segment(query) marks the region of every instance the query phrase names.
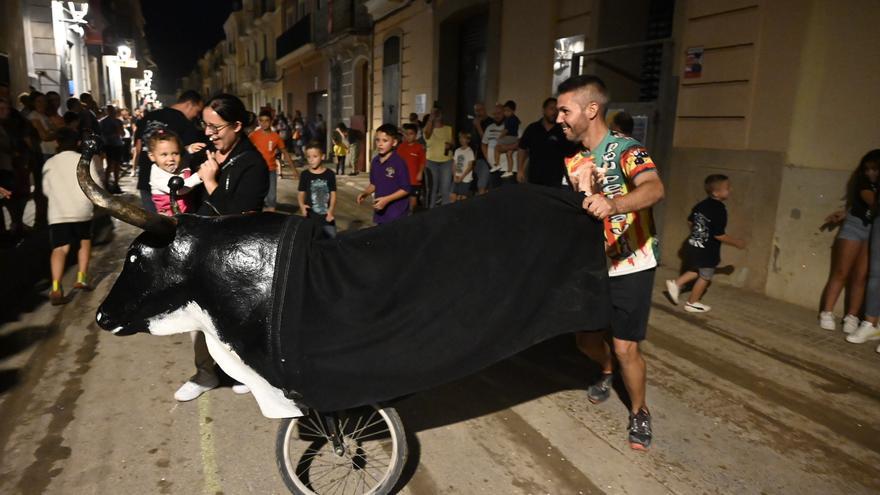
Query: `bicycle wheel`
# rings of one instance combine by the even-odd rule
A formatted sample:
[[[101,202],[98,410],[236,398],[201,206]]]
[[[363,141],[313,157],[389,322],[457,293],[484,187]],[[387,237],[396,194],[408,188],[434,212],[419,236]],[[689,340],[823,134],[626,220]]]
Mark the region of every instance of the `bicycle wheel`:
[[[396,411],[391,407],[382,408],[371,405],[338,413],[327,415],[309,409],[304,417],[283,419],[278,431],[276,443],[276,460],[284,482],[291,492],[298,495],[325,495],[329,493],[348,495],[380,495],[389,493],[400,478],[407,456],[407,446],[402,423]],[[337,442],[333,440],[334,429],[338,433]]]

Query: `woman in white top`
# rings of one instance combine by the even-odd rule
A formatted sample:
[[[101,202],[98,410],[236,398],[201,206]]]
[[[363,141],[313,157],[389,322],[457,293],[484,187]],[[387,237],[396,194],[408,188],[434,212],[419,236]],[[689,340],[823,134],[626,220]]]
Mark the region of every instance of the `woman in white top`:
[[[48,158],[57,152],[57,143],[55,135],[55,129],[53,129],[46,114],[48,103],[46,95],[36,91],[31,94],[34,110],[28,114],[28,118],[39,134],[40,140],[40,147],[44,158]]]

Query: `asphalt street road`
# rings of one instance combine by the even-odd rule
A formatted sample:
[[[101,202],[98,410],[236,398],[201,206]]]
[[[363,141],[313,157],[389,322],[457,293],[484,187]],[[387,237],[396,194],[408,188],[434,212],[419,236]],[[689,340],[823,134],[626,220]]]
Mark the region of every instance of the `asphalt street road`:
[[[575,350],[572,337],[551,340],[471,377],[399,401],[396,405],[412,438],[403,494],[868,494],[880,492],[880,357],[871,345],[845,344],[841,333],[819,330],[811,311],[720,284],[705,299],[716,309],[706,315],[690,315],[671,305],[660,293],[661,281],[672,272],[664,268],[658,273],[649,338],[643,347],[649,367],[648,400],[654,417],[655,445],[649,453],[631,452],[625,441],[626,409],[617,393],[603,405],[591,405],[583,392],[596,369]],[[96,308],[112,284],[136,229],[118,224],[114,241],[97,249],[94,264],[95,292],[74,294],[72,303],[62,307],[43,305],[0,330],[0,494],[286,494],[276,467],[273,445],[279,421],[263,418],[251,396],[235,396],[226,385],[190,403],[176,403],[171,394],[193,372],[191,344],[186,335],[115,337],[92,324]],[[353,197],[365,183],[362,177],[340,179],[340,229],[368,227],[370,210],[354,205]],[[282,180],[281,202],[293,203],[295,181]]]

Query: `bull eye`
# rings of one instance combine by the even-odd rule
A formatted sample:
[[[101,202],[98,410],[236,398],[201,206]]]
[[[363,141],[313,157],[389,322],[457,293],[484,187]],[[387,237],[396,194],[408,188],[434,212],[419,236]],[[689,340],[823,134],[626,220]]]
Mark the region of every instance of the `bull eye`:
[[[129,259],[130,262],[134,263],[136,261],[136,257],[135,255],[131,255]]]

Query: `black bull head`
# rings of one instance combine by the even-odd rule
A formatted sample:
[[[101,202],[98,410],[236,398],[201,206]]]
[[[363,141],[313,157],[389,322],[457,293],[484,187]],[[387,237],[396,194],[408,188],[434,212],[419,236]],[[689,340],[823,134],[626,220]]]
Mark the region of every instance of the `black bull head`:
[[[129,335],[139,332],[163,335],[194,331],[204,331],[210,353],[225,372],[250,387],[264,414],[269,417],[287,417],[299,415],[299,410],[276,386],[265,381],[271,368],[266,333],[278,239],[285,216],[276,214],[218,217],[204,217],[192,215],[162,216],[112,196],[95,183],[89,172],[91,159],[98,150],[96,139],[86,137],[77,171],[78,180],[83,191],[93,203],[106,209],[115,218],[146,230],[134,240],[126,254],[122,271],[95,316],[98,326],[117,335]]]

